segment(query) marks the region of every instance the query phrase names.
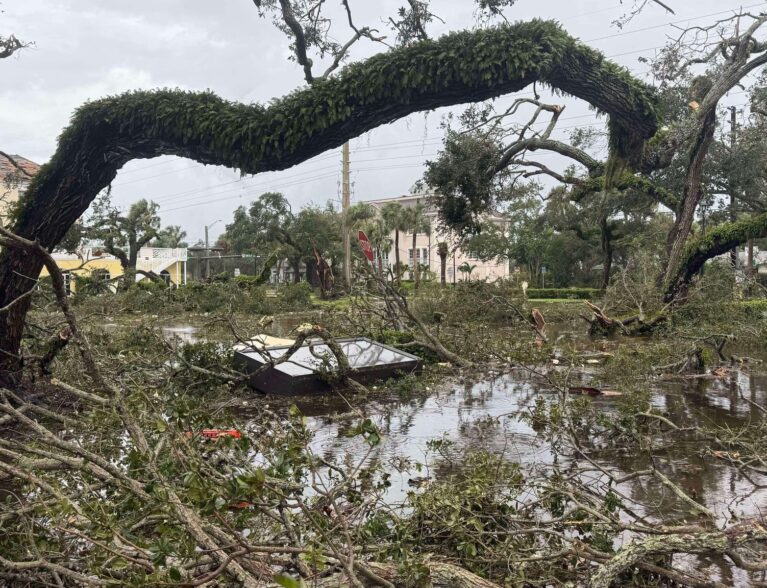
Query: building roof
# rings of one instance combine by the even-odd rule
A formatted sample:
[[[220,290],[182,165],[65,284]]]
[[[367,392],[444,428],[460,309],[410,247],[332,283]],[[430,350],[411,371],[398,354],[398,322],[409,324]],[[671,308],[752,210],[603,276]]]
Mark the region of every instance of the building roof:
[[[379,209],[385,204],[391,202],[397,202],[406,206],[423,201],[427,206],[424,214],[431,215],[436,215],[437,211],[435,207],[432,199],[438,196],[436,192],[432,191],[429,191],[395,197],[393,197],[363,201],[367,204],[371,205],[375,208]],[[487,220],[500,222],[506,220],[499,212],[484,213],[483,217]]]
[[[40,170],[40,165],[19,155],[11,154],[10,156],[0,153],[0,180],[3,180],[7,177],[18,172],[22,177],[26,176],[28,180]]]

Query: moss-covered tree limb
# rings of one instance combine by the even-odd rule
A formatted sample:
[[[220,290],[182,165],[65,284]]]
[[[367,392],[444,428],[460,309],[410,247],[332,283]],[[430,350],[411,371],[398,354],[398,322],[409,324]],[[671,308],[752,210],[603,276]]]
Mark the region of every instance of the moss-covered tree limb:
[[[657,129],[656,99],[652,89],[592,49],[578,42],[553,22],[536,20],[492,29],[454,33],[435,41],[425,41],[381,54],[343,69],[337,76],[291,94],[267,107],[228,102],[210,93],[194,93],[171,90],[131,93],[87,103],[76,112],[69,127],[62,133],[56,153],[33,180],[20,205],[14,231],[23,238],[36,239],[47,249],[56,245],[99,192],[109,184],[123,165],[134,159],[170,155],[186,157],[205,164],[223,165],[248,173],[285,169],[343,143],[348,139],[412,113],[448,105],[483,100],[519,90],[536,81],[585,100],[610,116],[616,156],[629,161],[640,156],[635,152]],[[41,268],[41,261],[12,248],[0,253],[0,308],[30,289]],[[25,299],[0,319],[0,372],[17,351],[29,299]]]
[[[707,533],[687,534],[673,534],[653,536],[632,543],[627,547],[621,550],[610,560],[600,568],[593,578],[591,584],[592,588],[609,588],[622,572],[637,564],[644,558],[655,555],[665,555],[677,553],[698,554],[724,554],[739,547],[755,541],[764,542],[767,538],[767,532],[762,521],[750,520],[734,525],[723,531],[715,531]]]
[[[625,192],[631,190],[645,195],[649,198],[673,210],[679,204],[679,196],[659,186],[646,177],[627,172],[616,179],[613,188],[616,192]],[[597,176],[577,183],[572,191],[572,199],[578,203],[589,194],[605,191],[605,176]]]
[[[725,223],[710,230],[704,235],[693,240],[688,243],[683,256],[676,269],[669,272],[672,277],[666,285],[665,298],[667,302],[672,300],[685,291],[690,282],[708,260],[725,253],[751,239],[767,237],[767,212],[753,217],[730,223]]]

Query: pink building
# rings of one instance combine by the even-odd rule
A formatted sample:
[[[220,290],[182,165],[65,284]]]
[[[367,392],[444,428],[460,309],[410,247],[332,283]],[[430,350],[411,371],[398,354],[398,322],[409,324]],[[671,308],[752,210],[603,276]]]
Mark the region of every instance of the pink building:
[[[434,194],[422,193],[392,198],[368,201],[366,202],[380,210],[385,203],[394,202],[401,204],[403,208],[413,207],[420,203],[425,206],[425,215],[432,228],[429,234],[418,233],[416,237],[415,257],[421,265],[427,266],[439,279],[440,271],[440,260],[436,246],[441,242],[447,242],[450,253],[447,260],[446,277],[447,282],[452,283],[465,279],[466,275],[457,269],[465,263],[475,266],[469,279],[493,281],[509,276],[509,262],[482,261],[462,251],[457,245],[457,239],[453,236],[440,231],[438,227],[437,212],[430,201]],[[400,262],[412,267],[414,256],[411,233],[401,231],[399,238]],[[394,232],[391,233],[392,249],[382,255],[384,267],[393,266],[395,262],[394,245]],[[501,224],[505,221],[503,217],[487,216],[486,221]]]

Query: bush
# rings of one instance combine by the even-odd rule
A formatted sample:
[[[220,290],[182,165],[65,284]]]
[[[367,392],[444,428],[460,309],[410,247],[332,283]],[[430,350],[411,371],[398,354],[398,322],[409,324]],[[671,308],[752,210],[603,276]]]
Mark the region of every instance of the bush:
[[[449,287],[444,287],[436,283],[426,283],[409,301],[410,306],[420,319],[428,323],[454,323],[464,321],[490,322],[496,324],[510,324],[519,320],[517,314],[508,306],[499,301],[505,300],[520,308],[524,306],[521,289],[509,281],[500,281],[493,283],[472,281],[470,282],[459,282]]]
[[[593,299],[599,296],[599,290],[594,288],[527,288],[527,297],[531,299]]]
[[[313,290],[310,284],[306,282],[298,282],[300,283],[285,284],[280,287],[277,292],[280,303],[289,309],[305,309],[310,303]]]
[[[236,285],[243,289],[250,289],[257,288],[263,285],[263,280],[261,276],[253,275],[241,275],[234,278],[233,281]]]
[[[749,317],[762,319],[763,318],[767,318],[767,299],[757,299],[740,302],[740,304],[746,316]]]

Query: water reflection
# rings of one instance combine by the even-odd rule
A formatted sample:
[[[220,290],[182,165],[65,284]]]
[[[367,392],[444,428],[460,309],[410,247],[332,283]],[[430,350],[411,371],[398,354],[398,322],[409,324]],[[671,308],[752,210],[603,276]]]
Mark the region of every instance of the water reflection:
[[[473,380],[463,380],[444,386],[425,397],[403,400],[395,397],[361,400],[357,406],[353,397],[346,399],[352,403],[352,412],[345,401],[318,403],[309,399],[298,400],[314,432],[313,450],[327,459],[351,463],[366,455],[370,449],[360,437],[344,437],[345,427],[358,419],[357,411],[374,420],[384,435],[382,443],[373,449],[368,459],[369,465],[386,464],[390,468],[392,485],[386,498],[398,504],[412,488],[412,478],[439,476],[440,454],[428,443],[436,439],[451,441],[456,457],[471,449],[484,449],[503,455],[525,467],[547,467],[556,459],[556,451],[527,423],[519,419],[521,413],[530,409],[539,395],[553,396],[518,372]],[[678,438],[667,446],[629,454],[617,451],[599,452],[597,461],[602,465],[626,473],[655,466],[696,500],[716,513],[719,525],[729,523],[736,519],[759,515],[767,501],[767,488],[754,487],[754,481],[767,485],[767,480],[751,475],[751,480],[722,460],[713,459],[699,440]],[[767,375],[745,371],[734,371],[725,379],[703,379],[658,383],[653,391],[652,404],[678,426],[726,427],[734,429],[762,420],[765,414],[753,404],[767,405]],[[665,486],[652,478],[635,478],[618,488],[634,504],[633,508],[651,520],[694,521],[695,513]],[[747,575],[732,568],[721,558],[690,559],[689,564],[728,585],[749,586]],[[594,399],[607,413],[615,410],[614,399]],[[414,461],[424,465],[420,471],[413,467]]]

